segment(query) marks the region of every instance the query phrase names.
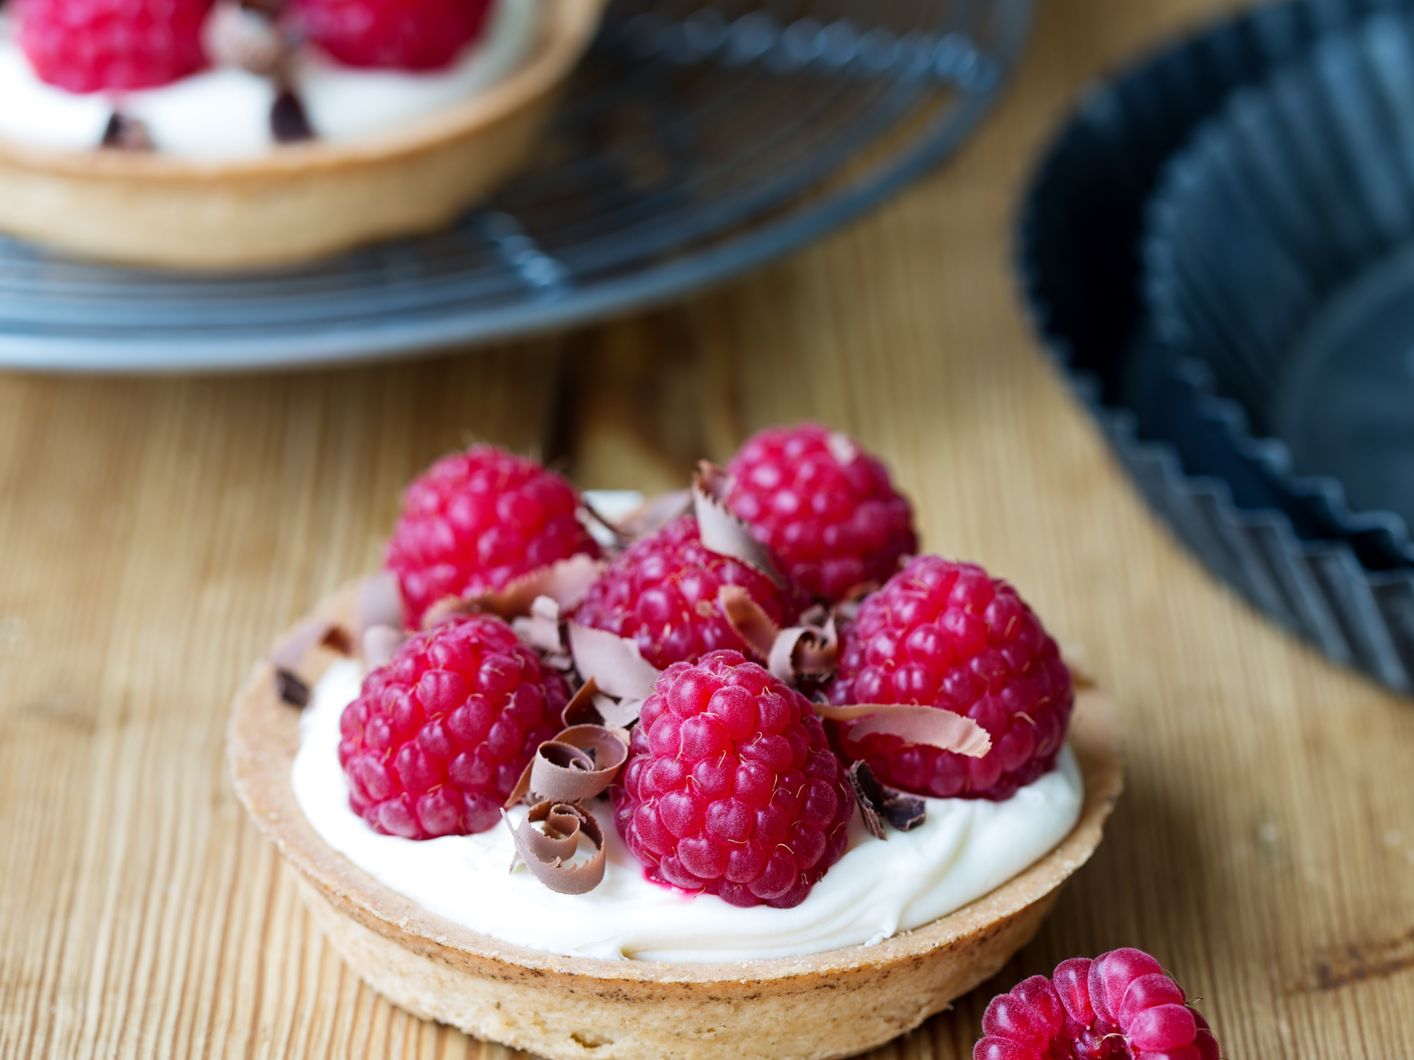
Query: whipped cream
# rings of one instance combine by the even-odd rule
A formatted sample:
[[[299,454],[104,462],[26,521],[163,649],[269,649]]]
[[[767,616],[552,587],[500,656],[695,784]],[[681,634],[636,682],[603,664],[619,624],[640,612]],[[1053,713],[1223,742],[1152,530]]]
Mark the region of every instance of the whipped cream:
[[[300,746],[293,766],[292,785],[299,806],[322,839],[369,875],[433,913],[462,926],[515,945],[564,955],[703,963],[799,956],[850,945],[873,944],[941,917],[990,892],[1045,855],[1069,833],[1080,815],[1082,780],[1070,748],[1063,749],[1057,768],[1003,802],[929,798],[925,823],[907,834],[890,830],[886,841],[869,836],[856,814],[847,851],[798,906],[788,909],[734,907],[712,895],[689,896],[652,883],[616,832],[607,799],[593,804],[606,836],[608,866],[603,882],[591,893],[576,896],[553,893],[534,880],[522,864],[509,872],[515,848],[507,829],[418,841],[377,834],[349,807],[347,783],[337,758],[340,716],[361,688],[361,670],[353,660],[338,660],[319,681],[302,716]],[[526,809],[511,813],[518,824]]]
[[[207,161],[223,161],[259,155],[274,149],[269,117],[276,91],[271,80],[234,66],[212,68],[164,86],[119,94],[76,94],[48,85],[37,77],[15,39],[13,18],[0,18],[0,138],[50,148],[85,150],[97,148],[114,107],[144,123],[158,152]],[[509,75],[532,50],[538,28],[538,0],[498,0],[485,32],[450,68],[430,73],[359,69],[338,65],[312,48],[302,48],[293,61],[291,80],[319,141],[349,141],[397,128],[480,93]]]

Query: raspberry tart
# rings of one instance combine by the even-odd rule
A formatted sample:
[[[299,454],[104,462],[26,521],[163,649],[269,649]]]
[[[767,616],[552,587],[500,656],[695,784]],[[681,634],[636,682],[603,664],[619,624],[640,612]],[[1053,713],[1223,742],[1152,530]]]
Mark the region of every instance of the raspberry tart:
[[[892,574],[830,606],[821,582],[799,585],[758,526],[733,514],[734,474],[705,465],[690,490],[656,499],[577,493],[564,479],[529,461],[482,446],[441,460],[409,487],[384,573],[342,589],[279,642],[237,695],[230,734],[231,769],[242,801],[291,866],[314,918],[337,950],[374,988],[413,1013],[549,1057],[821,1057],[853,1054],[901,1034],[996,972],[1036,931],[1063,883],[1094,851],[1122,782],[1108,704],[1092,687],[1074,681],[1040,622],[1010,586],[965,563],[896,554]]]
[[[582,53],[597,26],[604,0],[8,0],[0,15],[0,231],[85,256],[156,266],[234,268],[300,262],[373,240],[439,228],[510,175],[532,143],[557,88]]]

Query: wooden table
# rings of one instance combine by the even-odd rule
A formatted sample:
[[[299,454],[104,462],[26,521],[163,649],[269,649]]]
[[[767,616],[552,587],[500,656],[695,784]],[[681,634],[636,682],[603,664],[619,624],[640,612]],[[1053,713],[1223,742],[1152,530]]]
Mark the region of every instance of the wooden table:
[[[1133,943],[1155,952],[1202,1000],[1229,1057],[1414,1057],[1414,708],[1306,652],[1209,579],[1145,511],[1038,353],[1020,313],[1010,273],[1009,236],[1018,189],[1044,137],[1075,90],[1114,60],[1220,4],[1202,0],[1045,2],[1023,73],[995,119],[953,164],[869,219],[784,263],[689,304],[557,339],[385,367],[295,375],[153,381],[0,378],[0,1053],[10,1056],[265,1054],[447,1057],[508,1055],[399,1013],[359,984],[315,935],[277,858],[238,809],[223,764],[227,696],[272,635],[338,582],[377,565],[403,481],[441,451],[479,437],[542,454],[586,485],[663,487],[678,483],[699,453],[722,458],[754,427],[814,416],[853,432],[887,457],[916,501],[929,546],[1006,572],[1121,704],[1128,741],[1129,785],[1102,851],[1071,885],[1041,936],[995,982],[998,990],[1067,956]],[[989,988],[877,1055],[916,1059],[969,1057]]]

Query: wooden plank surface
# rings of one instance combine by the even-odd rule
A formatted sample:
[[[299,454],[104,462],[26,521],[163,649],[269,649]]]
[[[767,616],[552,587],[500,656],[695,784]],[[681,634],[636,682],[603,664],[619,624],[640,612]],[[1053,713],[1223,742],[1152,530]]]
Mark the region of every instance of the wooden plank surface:
[[[956,162],[865,221],[783,264],[683,306],[571,336],[469,356],[350,371],[188,381],[0,379],[0,1056],[221,1055],[503,1057],[511,1054],[399,1013],[360,985],[316,937],[274,855],[239,812],[222,765],[227,696],[269,638],[330,587],[376,564],[404,480],[436,454],[476,436],[546,455],[587,486],[673,485],[699,453],[723,458],[747,431],[768,423],[816,416],[853,432],[887,457],[914,498],[931,549],[976,559],[1011,578],[1121,704],[1128,740],[1129,786],[1100,854],[1074,881],[1042,934],[997,980],[999,989],[1068,955],[1134,943],[1155,952],[1201,998],[1229,1057],[1414,1056],[1414,708],[1308,654],[1209,580],[1146,513],[1033,346],[1008,275],[1011,214],[1026,169],[1073,92],[1117,58],[1224,3],[1213,0],[1045,2],[1025,68],[996,118]],[[876,1055],[911,1060],[968,1057],[988,989]]]

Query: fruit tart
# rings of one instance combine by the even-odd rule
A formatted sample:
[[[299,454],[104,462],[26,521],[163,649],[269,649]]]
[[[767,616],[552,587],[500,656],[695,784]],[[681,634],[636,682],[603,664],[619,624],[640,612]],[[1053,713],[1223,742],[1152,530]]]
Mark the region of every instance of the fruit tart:
[[[9,0],[0,12],[0,231],[84,256],[155,266],[235,268],[300,262],[369,241],[439,228],[513,172],[528,150],[560,84],[594,35],[604,0]]]
[[[532,461],[483,445],[441,459],[409,487],[383,571],[335,594],[275,645],[237,696],[230,732],[230,764],[241,801],[284,856],[327,939],[373,988],[410,1012],[549,1057],[822,1057],[853,1054],[909,1030],[997,971],[1036,931],[1065,880],[1093,853],[1122,781],[1107,701],[1069,669],[1042,623],[1011,586],[974,565],[918,554],[911,510],[881,463],[841,433],[811,425],[760,434],[725,469],[703,464],[689,488],[655,498],[578,492],[563,478]]]

